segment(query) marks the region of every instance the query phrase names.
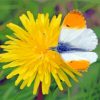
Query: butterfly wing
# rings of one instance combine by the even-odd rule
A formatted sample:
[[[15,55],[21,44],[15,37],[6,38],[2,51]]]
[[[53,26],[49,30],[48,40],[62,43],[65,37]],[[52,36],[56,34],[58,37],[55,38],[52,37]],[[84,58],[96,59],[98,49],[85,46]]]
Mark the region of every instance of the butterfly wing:
[[[68,43],[73,46],[77,48],[79,48],[91,51],[95,49],[97,44],[98,44],[98,40],[96,35],[94,31],[92,29],[88,29],[86,26],[86,22],[84,16],[78,11],[74,11],[76,10],[69,12],[68,15],[65,16],[62,27],[60,34],[59,40],[60,44],[61,42],[64,43]]]
[[[61,33],[59,38],[59,42],[68,43],[73,46],[77,48],[85,49],[86,50],[91,51],[95,49],[98,43],[98,40],[96,35],[94,31],[90,29],[84,28],[86,29],[72,29],[62,28]]]
[[[70,53],[62,53],[61,56],[62,58],[69,66],[74,68],[75,69],[79,70],[83,70],[87,69],[89,65],[95,62],[96,62],[96,61],[98,57],[96,53],[92,52],[72,52]]]
[[[86,28],[86,21],[82,13],[76,10],[73,10],[69,12],[65,17],[63,22],[63,26],[64,26],[68,28],[78,28],[78,29],[82,28]]]

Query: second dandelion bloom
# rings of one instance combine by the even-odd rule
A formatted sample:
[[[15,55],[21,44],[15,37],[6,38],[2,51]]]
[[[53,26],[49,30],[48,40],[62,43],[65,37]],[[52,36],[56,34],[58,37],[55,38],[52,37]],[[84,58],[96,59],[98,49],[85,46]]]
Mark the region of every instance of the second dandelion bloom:
[[[58,17],[54,16],[53,17],[50,22],[48,14],[38,14],[38,16],[36,20],[34,18],[33,14],[29,11],[27,11],[27,15],[23,14],[20,18],[21,21],[24,27],[24,28],[19,27],[18,25],[11,23],[7,24],[8,27],[14,32],[14,36],[10,36],[6,35],[9,40],[5,42],[5,44],[0,46],[5,52],[1,54],[0,55],[0,62],[2,62],[7,63],[3,66],[4,70],[6,68],[13,68],[12,72],[7,76],[7,79],[9,79],[16,75],[18,76],[15,82],[15,86],[21,83],[20,89],[22,89],[26,86],[29,86],[28,87],[34,82],[33,94],[36,94],[40,83],[42,84],[42,93],[44,94],[48,94],[51,83],[51,77],[52,75],[60,90],[64,90],[63,89],[61,82],[64,81],[68,87],[71,87],[71,84],[69,78],[71,78],[77,82],[78,81],[76,77],[76,75],[81,76],[80,70],[85,71],[89,66],[89,65],[97,60],[97,56],[95,52],[90,52],[95,49],[97,44],[97,38],[95,34],[92,30],[87,28],[85,19],[84,18],[82,14],[78,11],[72,11],[66,16],[65,17],[63,22],[61,25],[61,19],[62,15],[60,14],[59,13]]]

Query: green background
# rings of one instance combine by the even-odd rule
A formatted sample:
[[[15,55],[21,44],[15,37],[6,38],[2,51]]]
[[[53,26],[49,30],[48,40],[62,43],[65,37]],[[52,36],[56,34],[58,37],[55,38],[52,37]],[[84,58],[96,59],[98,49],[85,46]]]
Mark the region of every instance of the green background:
[[[38,13],[46,13],[48,12],[50,16],[50,18],[54,15],[56,14],[57,15],[62,12],[63,16],[64,17],[69,11],[73,9],[77,9],[84,13],[84,14],[86,17],[88,27],[90,27],[95,31],[97,35],[99,40],[100,40],[100,4],[100,0],[0,0],[0,44],[1,44],[5,41],[6,41],[5,35],[8,34],[12,35],[12,33],[6,26],[6,25],[8,22],[12,22],[20,25],[19,17],[20,15],[28,10],[30,10],[34,15],[36,19]],[[84,74],[82,78],[79,78],[79,83],[76,83],[72,80],[73,87],[69,89],[66,87],[64,83],[63,82],[64,87],[64,91],[63,92],[59,91],[54,81],[52,83],[49,94],[44,96],[44,100],[100,100],[100,41],[99,42],[97,49],[95,50],[99,56],[98,61],[90,66],[87,72],[84,72]],[[19,86],[17,87],[14,86],[14,82],[16,78],[16,77],[9,80],[6,80],[5,76],[9,73],[10,70],[9,69],[5,70],[2,70],[2,65],[0,65],[0,100],[35,100],[36,98],[36,96],[32,95],[33,84],[32,86],[28,88],[26,87],[25,89],[21,90],[20,91]],[[1,53],[3,51],[1,50],[0,50]]]

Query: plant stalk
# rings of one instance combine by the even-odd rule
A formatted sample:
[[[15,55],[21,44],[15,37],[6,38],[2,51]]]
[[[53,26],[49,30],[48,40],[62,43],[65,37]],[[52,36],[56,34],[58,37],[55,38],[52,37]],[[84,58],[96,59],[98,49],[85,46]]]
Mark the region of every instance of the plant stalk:
[[[38,91],[37,100],[43,100],[42,87],[42,83],[40,83]]]

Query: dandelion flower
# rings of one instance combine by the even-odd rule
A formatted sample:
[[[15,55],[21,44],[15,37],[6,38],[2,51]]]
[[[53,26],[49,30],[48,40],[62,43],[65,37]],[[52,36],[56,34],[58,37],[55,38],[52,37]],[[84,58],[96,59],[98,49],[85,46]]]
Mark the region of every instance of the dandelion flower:
[[[15,82],[15,86],[21,83],[20,89],[22,89],[26,86],[29,87],[34,81],[33,94],[36,94],[40,83],[42,84],[42,93],[44,94],[48,94],[51,82],[51,77],[52,75],[54,79],[57,84],[59,89],[63,91],[63,87],[61,83],[62,81],[65,82],[68,87],[72,87],[69,79],[70,77],[77,82],[78,81],[76,77],[76,75],[81,76],[81,74],[78,70],[85,70],[89,64],[95,62],[97,57],[95,53],[89,51],[93,50],[95,48],[96,42],[95,44],[96,38],[95,34],[91,30],[86,28],[85,22],[82,15],[73,13],[68,14],[65,18],[62,25],[60,25],[62,15],[60,14],[59,13],[58,17],[54,16],[53,17],[50,22],[48,14],[38,14],[38,16],[36,20],[34,18],[33,14],[29,11],[27,11],[27,15],[24,14],[20,16],[21,23],[23,24],[24,28],[22,28],[15,24],[11,23],[7,24],[7,28],[8,27],[14,32],[14,36],[8,36],[7,34],[8,41],[6,41],[3,46],[2,44],[0,47],[3,48],[4,52],[0,55],[0,62],[4,62],[6,64],[2,67],[5,69],[6,68],[11,68],[13,69],[11,73],[7,76],[7,80],[17,75],[17,78]],[[77,25],[75,21],[69,20],[73,18],[75,19],[77,14],[80,20],[79,20]],[[87,42],[87,44],[82,46],[83,41],[85,43]],[[91,35],[92,33],[91,37],[87,40],[90,33]],[[84,53],[84,50],[89,50],[88,52],[86,51]],[[86,37],[88,37],[86,39],[82,39]],[[92,42],[93,38],[94,40],[93,44]],[[91,42],[92,44],[94,45],[90,46]],[[91,56],[95,58],[90,58]],[[81,38],[81,40],[78,39]],[[80,43],[77,42],[80,41]],[[76,14],[74,15],[71,14]],[[75,52],[74,54],[72,53]]]

